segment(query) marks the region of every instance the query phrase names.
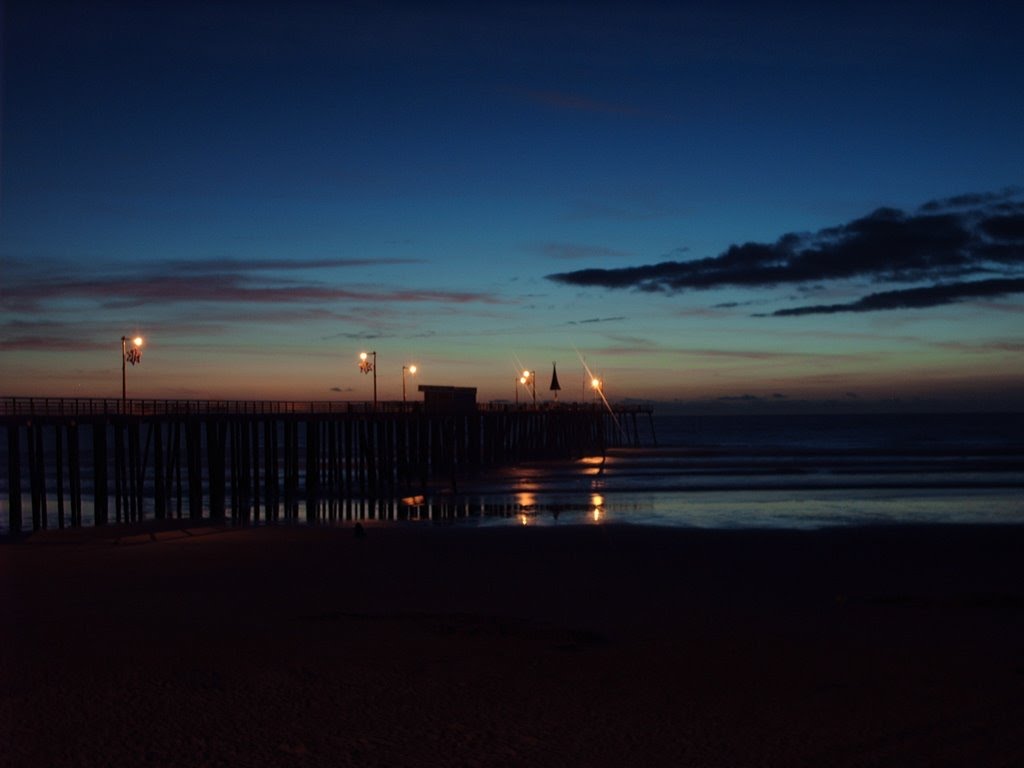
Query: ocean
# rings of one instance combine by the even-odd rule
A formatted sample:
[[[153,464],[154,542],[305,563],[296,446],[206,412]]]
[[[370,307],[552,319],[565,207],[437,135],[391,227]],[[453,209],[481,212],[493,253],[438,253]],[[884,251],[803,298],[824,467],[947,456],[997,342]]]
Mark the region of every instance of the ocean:
[[[547,525],[619,523],[710,528],[758,527],[804,529],[838,526],[921,523],[1024,523],[1024,414],[784,415],[659,415],[639,421],[640,445],[568,461],[530,462],[504,468],[402,499],[328,501],[314,512],[302,504],[278,522],[305,524],[351,524],[356,521],[404,525]],[[8,531],[6,475],[0,483],[0,534]],[[57,527],[56,498],[48,498],[48,527]],[[83,501],[83,522],[91,524],[89,497]]]
[[[605,457],[589,457],[578,462],[534,463],[511,468],[490,479],[480,501],[502,511],[511,505],[515,514],[498,518],[524,524],[603,522],[718,528],[762,527],[783,528],[818,528],[827,526],[923,523],[1024,523],[1024,414],[842,415],[654,415],[652,435],[642,435],[644,446],[609,450]]]

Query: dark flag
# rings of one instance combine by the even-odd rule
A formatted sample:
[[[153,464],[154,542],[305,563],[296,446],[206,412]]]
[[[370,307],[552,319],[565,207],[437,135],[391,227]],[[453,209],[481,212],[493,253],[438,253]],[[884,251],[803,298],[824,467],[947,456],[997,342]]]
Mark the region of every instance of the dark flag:
[[[555,398],[557,401],[557,393],[561,388],[558,379],[557,374],[556,365],[553,361],[553,369],[550,387],[551,391],[555,392]]]
[[[136,364],[141,362],[141,351],[137,346],[132,346],[126,350],[125,358],[127,362],[134,366]]]

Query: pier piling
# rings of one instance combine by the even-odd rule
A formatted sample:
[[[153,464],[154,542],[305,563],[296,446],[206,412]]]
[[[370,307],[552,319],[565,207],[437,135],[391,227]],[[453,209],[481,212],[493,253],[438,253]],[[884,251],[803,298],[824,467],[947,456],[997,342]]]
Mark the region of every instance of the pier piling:
[[[216,401],[171,401],[7,398],[0,399],[0,426],[6,430],[6,520],[0,519],[0,528],[15,534],[23,532],[26,487],[31,511],[31,529],[109,523],[109,494],[114,495],[114,521],[127,523],[174,518],[251,521],[279,519],[282,504],[285,519],[351,516],[358,509],[378,511],[392,505],[397,497],[426,493],[431,484],[455,491],[460,479],[486,469],[528,459],[565,458],[603,452],[609,446],[638,444],[637,416],[648,409],[558,405],[555,409],[485,405],[467,413],[429,412],[419,403],[379,403],[375,409],[361,403],[299,403]],[[83,514],[83,500],[91,480],[92,515]],[[51,498],[57,510],[51,520]]]

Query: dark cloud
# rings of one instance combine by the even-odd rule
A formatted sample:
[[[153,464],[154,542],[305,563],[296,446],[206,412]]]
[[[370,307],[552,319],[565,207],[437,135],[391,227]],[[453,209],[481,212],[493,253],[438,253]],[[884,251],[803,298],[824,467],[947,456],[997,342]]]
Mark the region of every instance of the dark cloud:
[[[1014,215],[999,215],[991,217],[982,223],[981,227],[988,236],[999,240],[1018,241],[1024,240],[1024,213]]]
[[[853,302],[843,304],[817,305],[782,309],[774,312],[772,316],[795,316],[811,314],[828,314],[844,312],[861,312],[898,309],[911,309],[932,307],[972,299],[994,298],[1024,292],[1024,279],[991,279],[978,281],[953,283],[874,293]]]
[[[727,287],[766,288],[785,285],[799,288],[836,280],[865,279],[878,283],[932,283],[921,288],[874,294],[850,305],[834,305],[817,311],[865,311],[906,306],[928,306],[988,295],[1003,295],[1022,291],[1013,279],[1024,270],[1024,199],[1024,190],[1013,188],[999,193],[961,196],[928,203],[912,214],[892,208],[882,208],[845,224],[811,233],[786,233],[773,243],[748,243],[731,246],[718,256],[686,261],[669,260],[648,265],[611,269],[592,268],[549,275],[548,279],[567,285],[673,293]],[[815,308],[807,307],[775,314],[808,314]],[[966,281],[969,277],[990,279]]]
[[[1024,187],[1011,186],[996,192],[966,194],[930,201],[922,205],[919,210],[924,212],[944,210],[959,208],[974,208],[1009,201],[1024,192]]]

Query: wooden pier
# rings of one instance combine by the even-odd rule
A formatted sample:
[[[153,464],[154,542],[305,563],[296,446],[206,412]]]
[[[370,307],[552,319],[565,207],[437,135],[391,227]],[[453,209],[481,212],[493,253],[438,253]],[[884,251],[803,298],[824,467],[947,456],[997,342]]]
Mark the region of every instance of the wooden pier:
[[[332,515],[355,500],[395,499],[443,487],[454,491],[460,478],[519,461],[599,455],[608,447],[640,444],[638,418],[652,413],[648,408],[571,404],[552,407],[483,406],[461,413],[426,410],[422,403],[377,403],[243,401],[118,400],[35,398],[0,398],[0,426],[4,431],[7,513],[6,528],[10,533],[87,524],[130,523],[148,519],[228,520],[241,523],[295,518],[302,504],[307,520]],[[91,500],[91,515],[83,516],[83,499]]]

